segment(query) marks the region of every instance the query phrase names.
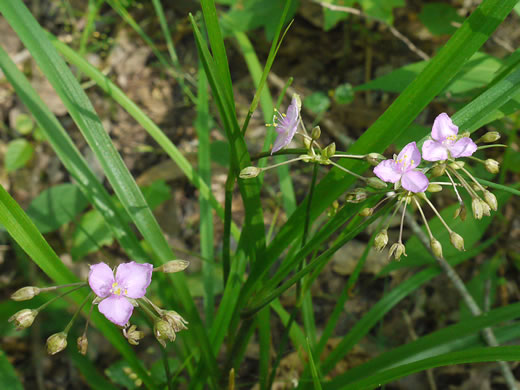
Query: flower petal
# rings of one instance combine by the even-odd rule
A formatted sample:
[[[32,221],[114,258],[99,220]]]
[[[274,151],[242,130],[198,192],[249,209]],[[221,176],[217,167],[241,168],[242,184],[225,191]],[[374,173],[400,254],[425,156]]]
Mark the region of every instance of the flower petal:
[[[417,147],[416,142],[411,142],[405,146],[399,154],[396,161],[400,164],[402,173],[407,171],[411,170],[417,167],[421,160],[421,153]]]
[[[301,106],[301,101],[298,95],[294,94],[290,105],[287,110],[287,114],[286,117],[288,120],[292,122],[296,122],[299,118]]]
[[[106,263],[102,262],[90,266],[90,270],[88,278],[88,282],[91,288],[97,296],[103,298],[109,295],[111,287],[114,282],[114,275],[112,270]]]
[[[449,116],[445,113],[442,113],[436,117],[433,125],[431,134],[433,139],[440,142],[444,141],[448,137],[458,135],[458,127],[454,124]]]
[[[446,146],[439,142],[432,140],[428,140],[423,143],[422,149],[422,156],[425,160],[430,161],[440,161],[448,159],[448,150]]]
[[[285,147],[291,142],[296,132],[299,123],[299,119],[294,123],[285,123],[285,121],[280,125],[276,127],[278,134],[272,149],[271,154],[272,154]]]
[[[121,288],[126,296],[136,299],[145,296],[146,290],[150,283],[153,270],[153,265],[147,263],[141,264],[132,261],[132,262],[120,264],[116,271],[116,281]]]
[[[472,155],[477,149],[477,145],[468,137],[463,137],[452,145],[448,145],[448,148],[452,157],[456,158],[461,157],[468,157]]]
[[[428,188],[429,182],[428,178],[426,177],[424,173],[414,170],[416,171],[410,171],[406,172],[402,175],[401,182],[403,188],[414,193],[423,192]]]
[[[393,159],[388,159],[383,161],[376,166],[373,171],[376,176],[380,179],[386,182],[394,183],[400,180],[402,174],[400,170],[399,164]]]
[[[99,303],[98,308],[101,313],[110,321],[117,325],[121,326],[125,326],[128,322],[132,314],[133,310],[133,305],[123,296],[112,295]]]

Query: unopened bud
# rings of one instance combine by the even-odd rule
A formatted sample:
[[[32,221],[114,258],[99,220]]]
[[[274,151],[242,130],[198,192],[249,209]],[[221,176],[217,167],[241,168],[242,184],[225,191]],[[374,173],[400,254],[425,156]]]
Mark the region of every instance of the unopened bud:
[[[489,159],[485,160],[485,169],[489,172],[493,174],[497,174],[499,172],[500,166],[499,162],[493,159]]]
[[[386,229],[383,230],[377,234],[374,240],[374,247],[375,247],[377,251],[381,252],[386,246],[388,242],[388,234]]]
[[[174,342],[176,336],[173,328],[167,320],[161,319],[157,319],[154,324],[154,334],[156,338],[161,344],[164,348],[166,345],[166,341]]]
[[[436,239],[432,237],[430,241],[431,249],[433,254],[438,258],[442,258],[443,256],[442,250],[442,246],[440,242]]]
[[[365,208],[360,211],[359,215],[363,217],[371,216],[373,213],[373,208]]]
[[[493,211],[497,211],[498,206],[497,199],[495,195],[489,191],[485,190],[483,194],[485,202],[486,202]]]
[[[367,184],[371,187],[377,189],[382,189],[387,188],[387,184],[380,179],[376,177],[372,177],[368,179],[367,180]]]
[[[450,234],[450,241],[455,248],[460,251],[465,251],[464,246],[464,241],[462,237],[458,234],[452,231]]]
[[[389,254],[388,258],[390,259],[394,256],[395,260],[399,261],[402,255],[407,256],[405,250],[405,246],[401,243],[394,243],[390,248]]]
[[[323,151],[322,153],[323,157],[327,158],[328,159],[332,157],[336,152],[336,146],[334,142],[333,142],[327,146]]]
[[[311,134],[311,138],[314,140],[316,140],[320,138],[321,134],[321,130],[319,126],[316,126],[312,129]]]
[[[261,172],[262,171],[260,168],[252,166],[250,166],[241,170],[241,171],[239,175],[240,178],[245,179],[257,177]]]
[[[459,138],[465,138],[470,137],[471,133],[468,131],[466,131],[462,133],[459,136]]]
[[[346,202],[353,203],[359,203],[367,199],[367,191],[361,188],[357,188],[352,191],[346,194]]]
[[[172,327],[175,332],[181,332],[179,331],[184,330],[188,329],[186,325],[189,323],[179,314],[175,311],[171,310],[168,311],[164,311],[163,314],[162,318],[166,320]]]
[[[382,154],[376,153],[370,153],[365,156],[365,160],[371,164],[371,165],[376,166],[382,161],[386,159],[385,158]]]
[[[174,273],[182,271],[188,267],[190,263],[189,261],[183,260],[172,260],[160,266],[155,268],[154,271],[158,271],[166,273]]]
[[[450,167],[456,170],[461,169],[464,167],[465,163],[462,161],[455,161],[451,163],[450,162]]]
[[[431,170],[431,175],[434,179],[434,177],[438,177],[444,175],[446,168],[446,164],[437,164],[439,165],[435,165]]]
[[[455,219],[460,216],[461,220],[464,221],[465,221],[466,217],[467,214],[465,205],[463,203],[461,204],[460,204],[458,208],[455,210],[453,218]]]
[[[472,209],[474,217],[476,220],[482,219],[483,215],[483,211],[482,202],[477,198],[473,198],[472,201]]]
[[[482,208],[484,217],[485,216],[489,216],[491,215],[490,213],[491,209],[490,207],[485,201],[481,200],[480,201]]]
[[[501,138],[500,133],[496,131],[490,131],[483,135],[480,139],[475,142],[480,143],[478,142],[490,143],[495,142]]]
[[[32,299],[32,298],[40,293],[40,288],[32,286],[27,286],[29,287],[24,287],[18,290],[11,295],[11,299],[17,301],[23,301]]]
[[[128,329],[123,329],[123,333],[125,337],[131,345],[137,345],[139,344],[139,340],[143,338],[144,337],[144,333],[142,331],[138,331],[135,325],[131,325]]]
[[[66,348],[67,344],[67,333],[63,332],[59,332],[50,336],[47,340],[47,350],[48,354],[53,355],[60,352]]]
[[[87,352],[88,346],[88,340],[85,334],[79,337],[78,336],[77,343],[78,351],[80,354],[85,356]]]
[[[306,149],[310,150],[312,142],[312,140],[306,137],[304,137],[303,140],[304,145]]]
[[[9,322],[13,322],[16,327],[16,330],[20,330],[25,329],[31,326],[34,320],[38,314],[38,310],[28,309],[24,309],[19,311],[13,315],[8,319]]]
[[[434,193],[442,191],[442,186],[438,184],[429,184],[426,191]]]

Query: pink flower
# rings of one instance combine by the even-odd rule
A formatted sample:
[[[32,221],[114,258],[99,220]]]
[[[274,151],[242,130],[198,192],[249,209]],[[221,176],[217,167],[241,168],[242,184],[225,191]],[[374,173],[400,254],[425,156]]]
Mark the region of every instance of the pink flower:
[[[477,150],[477,145],[468,137],[463,137],[457,140],[458,128],[452,121],[450,117],[445,113],[442,113],[437,116],[434,122],[431,134],[432,140],[425,141],[422,147],[422,153],[425,160],[430,161],[440,161],[448,159],[450,156],[454,158],[471,156]]]
[[[402,187],[409,191],[416,193],[425,191],[429,184],[429,181],[423,172],[414,169],[419,165],[421,159],[421,155],[416,145],[416,142],[411,142],[405,146],[398,156],[393,159],[387,159],[378,164],[374,169],[374,174],[382,180],[386,182],[395,183],[401,181]]]
[[[298,95],[294,94],[290,105],[287,110],[287,114],[281,114],[278,112],[274,119],[275,124],[274,125],[278,134],[272,149],[271,154],[272,154],[285,147],[291,142],[295,134],[300,121],[300,117],[301,101]]]
[[[107,264],[103,262],[90,266],[90,270],[88,278],[88,282],[91,288],[99,298],[105,298],[99,304],[98,309],[106,318],[115,324],[121,326],[125,326],[128,322],[132,314],[134,306],[126,297],[135,299],[143,297],[150,283],[153,270],[153,265],[146,263],[141,265],[133,261],[132,262],[120,264],[117,268],[116,273],[114,278],[114,273]]]

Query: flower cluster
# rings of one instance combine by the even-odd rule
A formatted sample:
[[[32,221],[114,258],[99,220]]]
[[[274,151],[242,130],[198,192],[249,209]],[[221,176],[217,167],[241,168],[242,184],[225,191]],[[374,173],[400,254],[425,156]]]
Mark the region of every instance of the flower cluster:
[[[24,309],[11,316],[9,321],[14,323],[17,330],[25,329],[31,326],[36,317],[46,306],[72,292],[84,287],[89,286],[91,290],[66,327],[64,331],[51,335],[47,340],[47,349],[49,354],[53,355],[63,350],[67,345],[67,337],[70,329],[75,319],[85,304],[90,300],[92,304],[83,334],[77,340],[78,351],[85,356],[88,346],[87,331],[91,312],[94,305],[98,306],[99,311],[110,321],[121,328],[129,343],[133,345],[138,345],[140,339],[144,338],[144,333],[129,323],[134,307],[139,307],[154,320],[154,335],[164,347],[167,341],[174,341],[177,333],[185,328],[188,323],[175,311],[162,309],[145,296],[147,289],[151,282],[153,272],[158,272],[170,273],[183,271],[190,263],[183,260],[173,260],[155,269],[150,263],[140,263],[132,262],[120,264],[115,272],[104,262],[91,265],[87,281],[65,285],[40,288],[32,286],[21,288],[12,295],[11,299],[18,301],[28,300],[41,293],[68,287],[73,288],[51,299],[36,309]],[[93,300],[92,295],[96,296]]]
[[[394,202],[394,211],[375,238],[375,245],[378,250],[383,250],[388,244],[388,229],[390,221],[397,212],[402,209],[399,240],[390,247],[389,256],[398,260],[406,251],[402,239],[403,227],[405,214],[410,204],[418,210],[429,234],[431,247],[435,255],[442,257],[442,246],[432,233],[421,205],[426,203],[439,218],[449,234],[452,245],[459,250],[464,250],[464,239],[451,229],[425,193],[437,193],[445,187],[451,187],[459,203],[455,218],[460,217],[463,221],[467,214],[461,194],[462,188],[471,197],[472,213],[477,220],[490,215],[491,210],[497,211],[497,199],[466,167],[462,158],[468,158],[483,164],[490,173],[498,173],[499,163],[492,159],[482,160],[472,156],[478,149],[477,143],[493,143],[501,137],[497,132],[489,132],[475,142],[469,137],[469,133],[459,134],[459,129],[445,112],[435,118],[429,139],[424,142],[420,150],[416,142],[409,143],[401,151],[390,160],[377,153],[371,153],[364,155],[354,155],[336,151],[335,143],[322,147],[318,142],[321,132],[319,127],[313,128],[309,136],[300,115],[301,101],[298,96],[294,95],[286,114],[276,113],[273,124],[266,126],[274,126],[277,132],[277,136],[270,154],[282,154],[301,153],[299,149],[282,149],[288,146],[296,134],[301,136],[307,153],[281,163],[262,168],[253,166],[247,167],[241,171],[240,177],[244,179],[255,177],[262,172],[280,165],[301,161],[334,166],[364,182],[366,186],[354,189],[347,194],[346,202],[357,203],[364,201],[370,196],[383,196],[382,200],[373,207],[363,209],[360,214],[364,216],[371,216],[375,208],[388,201]],[[375,177],[365,177],[352,172],[333,160],[343,158],[364,160],[375,166],[373,170]],[[389,190],[387,183],[393,184],[393,189]]]

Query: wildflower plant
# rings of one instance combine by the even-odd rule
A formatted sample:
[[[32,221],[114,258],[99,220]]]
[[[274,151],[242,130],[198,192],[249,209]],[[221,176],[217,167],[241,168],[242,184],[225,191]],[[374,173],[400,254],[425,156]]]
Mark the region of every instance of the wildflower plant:
[[[9,319],[17,329],[28,329],[54,301],[65,297],[77,307],[69,322],[52,335],[46,335],[49,355],[64,351],[81,312],[86,315],[85,327],[75,343],[81,355],[88,352],[87,328],[91,322],[120,353],[129,378],[145,388],[175,388],[188,383],[194,388],[234,387],[251,340],[258,340],[259,358],[254,376],[263,390],[276,387],[278,365],[290,349],[298,351],[304,371],[293,380],[297,388],[373,388],[416,371],[456,363],[499,361],[502,376],[511,390],[515,379],[505,360],[520,360],[519,347],[500,347],[491,327],[518,317],[518,305],[512,304],[483,313],[451,265],[470,260],[468,254],[484,251],[476,244],[485,235],[484,217],[499,211],[508,194],[520,194],[512,185],[496,184],[492,177],[479,178],[479,165],[505,183],[511,170],[507,158],[489,152],[501,135],[492,130],[477,138],[470,135],[505,113],[520,84],[520,65],[513,61],[478,85],[478,96],[472,98],[470,90],[452,118],[444,112],[434,119],[430,136],[421,140],[409,127],[426,110],[439,109],[432,102],[462,76],[469,61],[517,3],[513,0],[484,0],[428,64],[374,123],[344,147],[338,141],[343,129],[329,137],[326,126],[314,125],[322,118],[309,118],[305,100],[291,90],[290,81],[281,90],[277,112],[267,82],[294,2],[284,2],[264,70],[246,34],[226,24],[240,54],[244,56],[256,86],[245,120],[240,124],[243,108],[237,105],[221,27],[233,14],[220,18],[213,0],[201,0],[203,19],[190,15],[201,64],[195,78],[180,65],[160,1],[153,1],[170,58],[163,54],[120,2],[106,2],[151,45],[165,75],[174,77],[187,100],[197,110],[195,126],[199,139],[198,164],[195,168],[173,142],[118,86],[67,45],[45,33],[21,0],[0,2],[0,9],[53,87],[103,170],[107,182],[102,182],[83,157],[60,122],[7,54],[0,48],[0,68],[45,135],[48,143],[110,234],[110,239],[130,259],[154,259],[122,263],[114,267],[98,260],[90,266],[87,279],[80,281],[65,265],[18,203],[0,185],[0,225],[57,286],[49,287],[24,286],[12,295],[18,310]],[[193,284],[181,272],[188,262],[169,260],[176,257],[143,194],[107,132],[81,84],[65,62],[64,57],[92,87],[98,88],[133,117],[182,171],[199,195],[202,294],[195,294]],[[398,350],[388,346],[381,356],[343,372],[334,368],[378,324],[384,328],[384,316],[401,301],[443,271],[475,317],[429,335]],[[338,324],[348,299],[359,291],[356,284],[368,254],[368,247],[339,293],[330,317],[316,320],[316,302],[311,288],[333,256],[346,244],[365,231],[378,252],[387,251],[388,267],[408,268],[413,275],[387,292],[343,334]],[[223,197],[212,188],[210,137],[213,123],[223,131],[229,146],[229,168]],[[261,148],[247,131],[259,105],[276,138],[254,156],[248,151]],[[282,166],[277,170],[283,201],[270,221],[264,196],[276,192],[276,185],[263,187],[263,172]],[[157,375],[150,356],[137,347],[151,332],[162,346],[160,361],[164,375]],[[312,170],[307,189],[293,190],[295,167],[305,164]],[[36,308],[24,306],[25,300],[46,298],[46,293],[56,294]],[[138,309],[149,319],[150,331],[135,322]],[[460,340],[476,340],[479,331],[488,346],[460,344]],[[455,221],[440,208],[456,203]],[[411,232],[430,252],[421,252],[418,242],[406,239]],[[246,0],[236,12],[252,12]],[[214,229],[213,217],[222,219],[222,229]],[[411,264],[420,263],[426,267],[414,274]],[[157,284],[157,297],[149,297],[152,283]],[[218,109],[218,119],[210,121],[212,106]],[[475,224],[469,230],[468,211],[474,216]],[[510,126],[516,120],[514,114],[503,120]],[[273,336],[273,321],[283,334]],[[156,302],[165,302],[176,311],[161,307]],[[244,207],[240,213],[234,213],[236,203]],[[274,165],[262,165],[274,157]],[[202,21],[207,35],[200,31]],[[160,273],[175,274],[158,278]]]

